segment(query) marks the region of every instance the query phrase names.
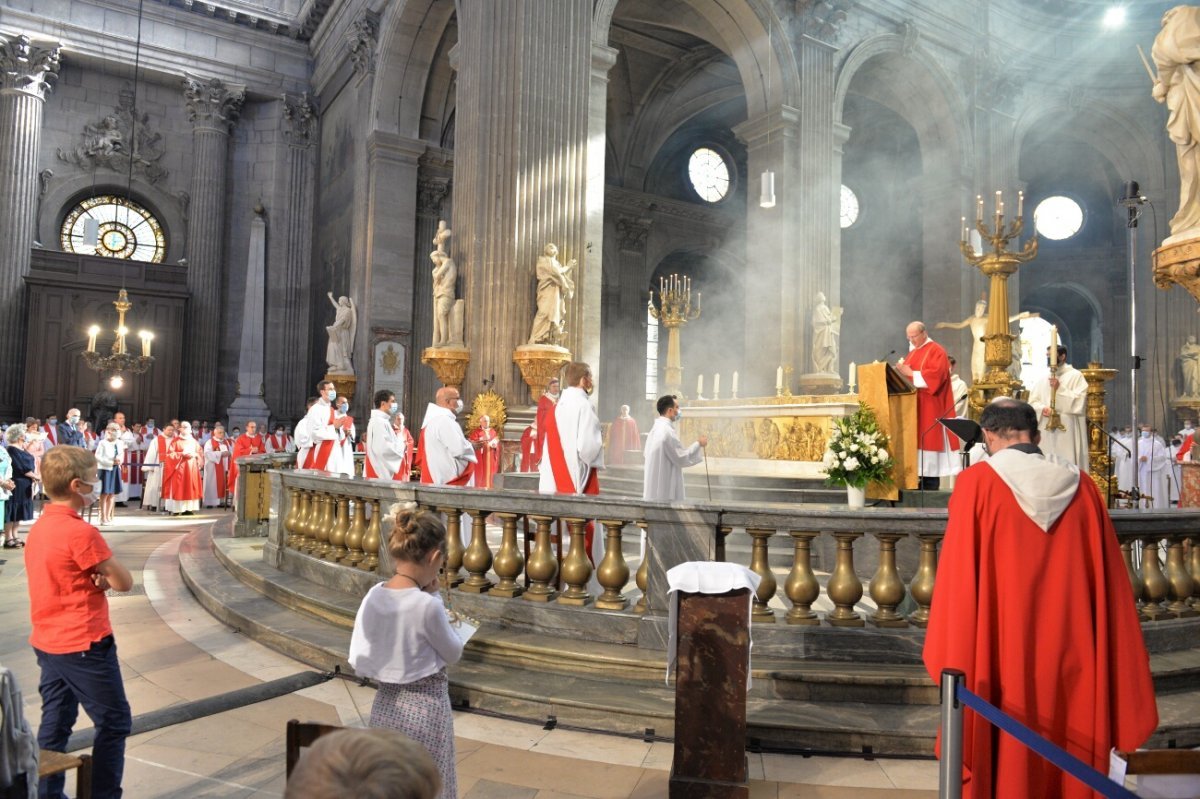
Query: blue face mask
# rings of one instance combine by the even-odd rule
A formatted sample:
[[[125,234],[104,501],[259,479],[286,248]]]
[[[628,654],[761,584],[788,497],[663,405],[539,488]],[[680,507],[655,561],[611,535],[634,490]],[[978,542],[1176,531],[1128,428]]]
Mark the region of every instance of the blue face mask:
[[[344,403],[339,403],[338,408],[339,412],[346,413],[348,410],[348,404],[343,402]]]
[[[398,413],[399,407],[397,402],[391,402],[389,409],[390,414],[394,416]]]
[[[682,418],[684,414],[682,409],[678,409],[675,416],[675,420],[677,421]]]

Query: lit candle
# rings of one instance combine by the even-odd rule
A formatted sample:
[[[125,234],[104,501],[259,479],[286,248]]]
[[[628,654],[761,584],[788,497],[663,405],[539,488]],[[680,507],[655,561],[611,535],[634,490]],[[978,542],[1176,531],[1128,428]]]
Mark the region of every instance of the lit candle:
[[[968,237],[968,230],[965,216],[963,216],[962,220],[961,241],[966,242]]]
[[[698,375],[696,394],[698,399],[702,396],[703,392],[703,374]]]
[[[96,352],[96,342],[98,334],[100,331],[100,327],[93,325],[88,328],[88,343],[87,350],[90,352]]]
[[[782,391],[783,383],[783,367],[779,366],[777,369],[776,388],[777,391]]]
[[[1018,198],[1017,217],[1022,219],[1023,215],[1023,206],[1024,196],[1023,191],[1018,191]]]
[[[1002,191],[997,189],[996,194],[996,203],[997,213],[1002,201]]]
[[[976,216],[976,220],[980,222],[983,220],[984,211],[984,207],[982,195],[977,195]]]
[[[1057,326],[1051,326],[1050,333],[1048,363],[1052,371],[1055,371],[1057,358],[1058,336]]]
[[[713,388],[712,390],[714,399],[719,397],[720,376],[718,372],[717,374],[714,374],[713,381]]]
[[[732,379],[732,394],[735,399],[737,396],[739,385],[739,376],[737,371],[734,371]]]
[[[124,355],[127,351],[126,344],[126,337],[128,333],[128,329],[123,326],[118,329],[118,352]]]
[[[145,354],[147,357],[151,357],[152,346],[152,342],[154,338],[154,333],[148,333],[145,342]]]
[[[856,383],[856,371],[857,367],[855,362],[850,362],[849,367],[848,384],[852,391]]]

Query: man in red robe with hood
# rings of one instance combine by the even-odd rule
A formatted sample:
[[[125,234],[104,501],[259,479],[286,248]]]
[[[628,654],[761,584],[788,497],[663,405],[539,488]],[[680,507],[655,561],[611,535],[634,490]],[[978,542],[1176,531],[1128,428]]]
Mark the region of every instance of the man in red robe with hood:
[[[619,416],[613,421],[610,429],[608,450],[606,462],[611,465],[617,465],[625,463],[627,459],[626,453],[632,450],[642,450],[642,443],[636,420],[631,417],[629,405],[621,405]]]
[[[946,668],[963,671],[966,688],[1105,774],[1111,748],[1134,750],[1145,742],[1159,724],[1152,678],[1129,579],[1104,501],[1090,477],[1071,464],[1046,459],[1039,448],[1038,416],[1029,404],[1004,397],[986,406],[980,420],[990,458],[960,473],[949,506],[949,519],[938,568],[924,651],[924,663],[935,681]],[[963,738],[963,796],[967,799],[1094,798],[1091,790],[973,712],[965,710]]]
[[[921,438],[918,444],[920,487],[924,490],[937,490],[942,476],[952,476],[958,471],[958,459],[954,454],[959,445],[957,438],[936,421],[946,416],[954,416],[955,399],[951,391],[949,358],[943,347],[929,338],[924,322],[914,321],[907,326],[906,333],[910,348],[909,354],[898,362],[896,369],[917,388],[918,426]]]

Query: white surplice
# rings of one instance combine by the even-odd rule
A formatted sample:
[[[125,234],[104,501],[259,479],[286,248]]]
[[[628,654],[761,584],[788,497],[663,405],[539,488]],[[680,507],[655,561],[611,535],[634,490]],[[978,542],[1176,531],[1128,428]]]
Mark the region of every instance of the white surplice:
[[[422,423],[424,451],[422,457],[424,468],[428,470],[433,484],[445,485],[463,473],[467,466],[476,462],[475,450],[465,436],[453,411],[433,403],[429,403]],[[467,481],[466,486],[473,486],[473,475]]]
[[[391,480],[401,468],[407,451],[406,441],[395,432],[391,415],[379,409],[373,409],[368,424],[365,445],[365,456],[377,479]]]
[[[1048,376],[1038,381],[1032,389],[1028,401],[1037,413],[1041,438],[1039,446],[1045,454],[1052,455],[1077,466],[1085,472],[1089,471],[1088,441],[1086,411],[1087,401],[1087,382],[1081,373],[1069,364],[1064,364],[1059,371],[1059,385],[1055,398],[1055,408],[1059,414],[1064,429],[1053,431],[1046,429],[1050,418],[1043,416],[1043,411],[1051,406],[1051,390]]]
[[[685,500],[683,468],[703,462],[704,454],[698,441],[687,447],[682,446],[674,422],[664,416],[658,416],[648,435],[644,451],[644,481],[643,500],[675,502]]]

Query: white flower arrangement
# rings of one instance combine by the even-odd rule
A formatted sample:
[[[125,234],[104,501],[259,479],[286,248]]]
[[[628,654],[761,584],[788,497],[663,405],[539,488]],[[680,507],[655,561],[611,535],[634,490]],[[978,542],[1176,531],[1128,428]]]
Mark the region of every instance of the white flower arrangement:
[[[861,402],[858,411],[851,415],[834,420],[823,460],[827,482],[831,484],[845,484],[862,489],[870,482],[891,483],[892,459],[888,450],[889,438],[879,428],[874,412]]]

